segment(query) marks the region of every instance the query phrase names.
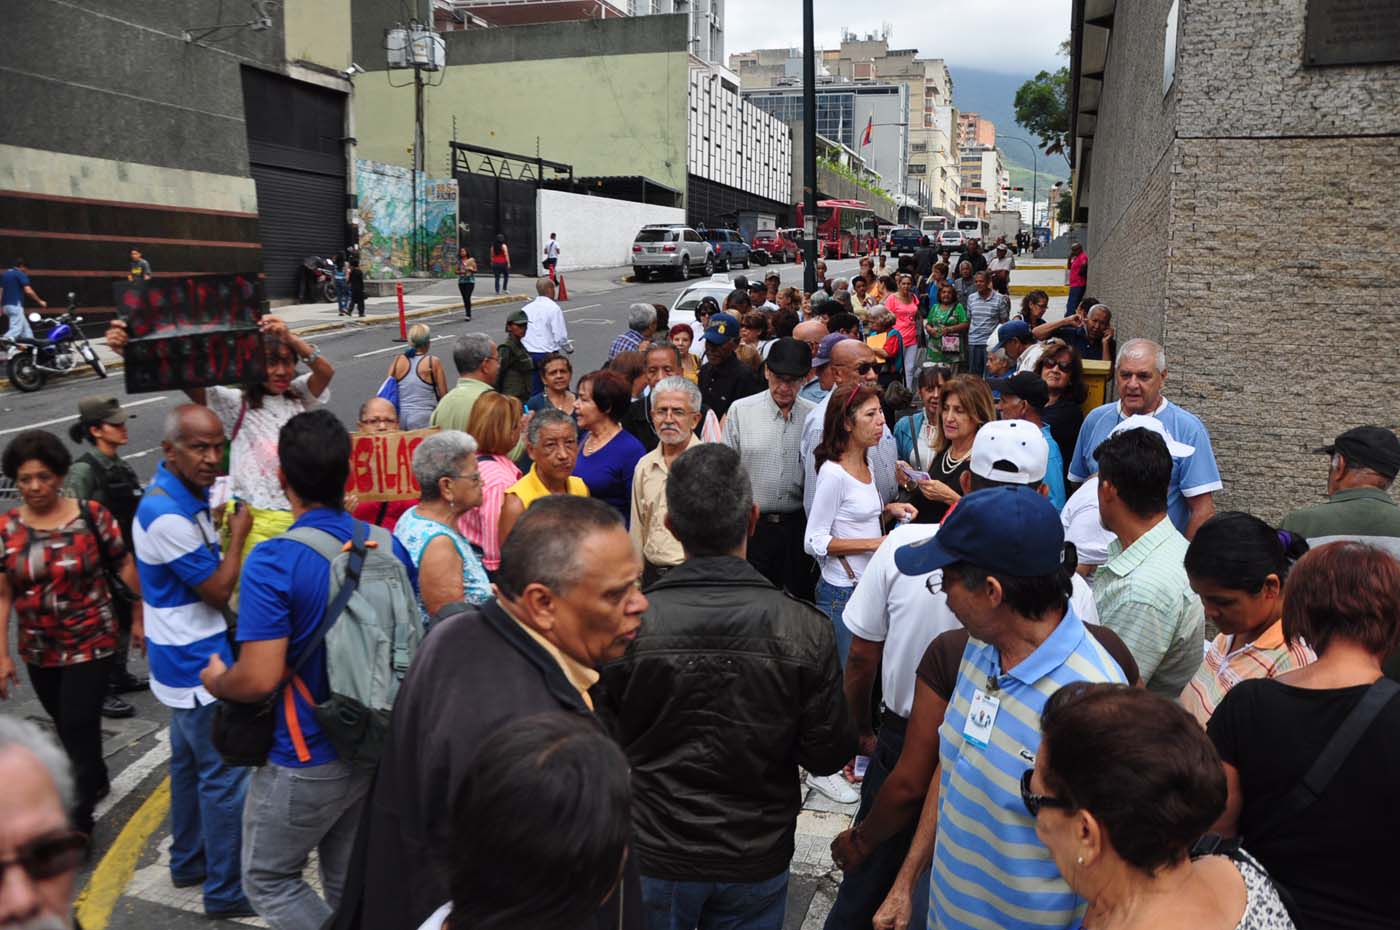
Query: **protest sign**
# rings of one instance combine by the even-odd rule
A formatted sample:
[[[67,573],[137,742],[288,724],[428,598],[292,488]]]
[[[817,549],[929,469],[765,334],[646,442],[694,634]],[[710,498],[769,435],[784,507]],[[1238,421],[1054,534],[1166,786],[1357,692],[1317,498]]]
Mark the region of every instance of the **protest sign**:
[[[266,359],[258,323],[261,302],[256,274],[214,275],[117,283],[114,288],[116,309],[127,325],[129,337],[124,366],[127,394],[204,387],[212,385],[260,383],[266,379]]]
[[[411,431],[378,433],[352,433],[350,471],[345,491],[357,495],[360,502],[418,499],[421,489],[411,469],[413,453],[424,438],[436,432],[436,428]]]

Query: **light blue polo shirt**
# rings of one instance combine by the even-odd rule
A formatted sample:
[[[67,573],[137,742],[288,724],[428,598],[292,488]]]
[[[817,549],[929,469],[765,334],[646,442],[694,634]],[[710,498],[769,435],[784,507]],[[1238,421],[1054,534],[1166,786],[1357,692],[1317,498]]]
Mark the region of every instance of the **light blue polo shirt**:
[[[1193,454],[1184,458],[1174,458],[1167,500],[1168,515],[1179,532],[1185,533],[1191,517],[1187,498],[1221,490],[1223,486],[1207,429],[1199,418],[1164,398],[1158,409],[1152,415],[1163,423],[1173,440],[1194,447]],[[1069,481],[1080,485],[1099,471],[1093,453],[1119,423],[1126,418],[1118,402],[1098,406],[1085,418],[1078,437],[1068,472]]]

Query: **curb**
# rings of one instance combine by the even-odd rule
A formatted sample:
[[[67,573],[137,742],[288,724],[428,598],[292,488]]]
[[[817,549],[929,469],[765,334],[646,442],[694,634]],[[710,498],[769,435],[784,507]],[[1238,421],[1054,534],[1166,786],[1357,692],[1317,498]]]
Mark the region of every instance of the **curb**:
[[[357,325],[364,328],[397,324],[398,320],[396,313],[383,319],[345,320],[317,322],[290,330],[298,335],[310,335]],[[454,305],[449,304],[405,312],[405,321],[439,315],[464,307],[460,304]],[[473,301],[474,309],[478,306],[492,306],[525,301],[526,295],[494,296]],[[48,382],[64,381],[73,378],[93,376],[91,367],[84,362],[83,368],[49,377]],[[104,360],[104,365],[109,375],[124,369],[124,359],[116,358],[109,361]],[[0,391],[13,391],[17,394],[24,393],[13,389],[8,378],[0,377]]]

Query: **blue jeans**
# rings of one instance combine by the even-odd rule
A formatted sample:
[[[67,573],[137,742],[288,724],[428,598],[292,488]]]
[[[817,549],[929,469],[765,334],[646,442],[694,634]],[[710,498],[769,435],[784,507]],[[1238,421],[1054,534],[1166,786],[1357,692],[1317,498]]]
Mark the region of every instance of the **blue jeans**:
[[[542,366],[545,359],[552,353],[546,352],[528,352],[534,364],[534,369],[532,373],[532,395],[540,393],[544,390],[544,384],[542,378]]]
[[[1073,314],[1083,298],[1086,288],[1082,286],[1069,287],[1066,314],[1068,316]]]
[[[678,881],[642,876],[643,924],[646,930],[782,930],[785,914],[789,873],[785,871],[771,879],[747,883],[732,882]]]
[[[5,335],[6,339],[33,338],[33,333],[26,315],[24,307],[21,303],[17,305],[6,305],[3,309],[8,321],[8,326]]]
[[[982,377],[985,371],[988,351],[984,340],[981,345],[968,345],[968,373],[977,377]]]
[[[493,273],[496,293],[500,293],[508,290],[510,271],[509,265],[493,263],[491,267]]]
[[[841,588],[822,579],[818,581],[815,593],[815,606],[829,617],[832,622],[841,668],[845,667],[853,635],[843,622],[844,608],[854,590],[854,586]]]
[[[871,926],[874,915],[884,901],[908,853],[917,824],[911,824],[878,846],[858,869],[845,873],[835,901],[824,925],[824,930],[865,930]],[[863,821],[873,806],[880,789],[899,759],[905,736],[904,728],[884,723],[880,729],[876,749],[870,760],[861,788],[861,797],[855,822]],[[925,869],[915,884],[911,896],[911,912],[907,930],[924,930],[929,892],[929,870]],[[891,720],[888,712],[883,720]]]
[[[337,279],[334,282],[338,308],[342,312],[346,311],[350,303],[350,290],[348,284],[345,280]]]
[[[203,877],[204,907],[210,911],[228,910],[243,903],[240,866],[241,820],[249,769],[227,766],[209,739],[216,705],[212,703],[200,707],[172,709],[170,733],[171,821],[172,840],[170,862],[172,880],[182,883]]]

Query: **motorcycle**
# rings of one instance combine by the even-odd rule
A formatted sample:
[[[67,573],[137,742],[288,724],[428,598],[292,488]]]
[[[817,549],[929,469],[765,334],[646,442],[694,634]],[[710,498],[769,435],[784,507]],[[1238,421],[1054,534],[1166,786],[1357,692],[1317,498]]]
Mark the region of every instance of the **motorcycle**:
[[[319,302],[337,302],[337,295],[334,277],[335,271],[334,261],[330,258],[324,258],[317,256],[310,256],[302,262],[306,273],[311,277],[310,286],[310,295]]]
[[[105,378],[109,375],[96,351],[79,326],[84,318],[76,314],[76,300],[74,292],[69,292],[67,311],[58,317],[46,319],[36,312],[29,315],[30,322],[37,324],[48,322],[54,325],[46,337],[5,340],[5,347],[9,350],[8,375],[11,384],[23,392],[38,391],[52,374],[63,374],[73,371],[86,362],[100,378]]]

